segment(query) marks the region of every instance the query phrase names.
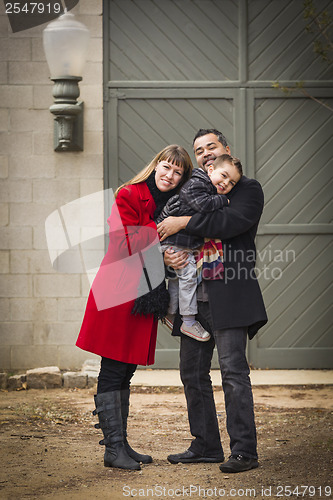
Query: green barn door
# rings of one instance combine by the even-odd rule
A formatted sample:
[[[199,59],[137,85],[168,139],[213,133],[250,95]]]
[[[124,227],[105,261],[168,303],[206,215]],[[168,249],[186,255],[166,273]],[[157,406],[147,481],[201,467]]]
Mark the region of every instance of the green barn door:
[[[303,15],[303,2],[286,0],[278,2],[267,2],[263,0],[248,1],[248,77],[252,87],[249,94],[254,146],[250,156],[254,165],[254,174],[263,187],[265,195],[265,206],[257,242],[259,275],[269,318],[269,322],[249,344],[249,358],[254,366],[264,368],[333,368],[332,296],[332,227],[333,119],[332,64],[325,63],[314,55],[313,46],[314,37],[306,33]],[[298,92],[285,96],[281,91],[268,87],[277,80],[287,87],[294,86],[296,80],[303,80],[307,92],[326,105],[330,106],[332,110]],[[314,4],[319,11],[327,9],[333,14],[332,3],[326,0],[315,0]]]
[[[300,96],[288,98],[271,86],[273,80],[295,80],[303,65],[306,69],[304,77],[312,81],[316,95],[324,98],[331,95],[328,82],[329,77],[318,61],[308,64],[311,56],[311,43],[305,36],[301,1],[269,2],[263,0],[104,0],[104,27],[105,186],[114,188],[133,176],[165,145],[175,143],[183,145],[192,154],[192,139],[198,128],[217,128],[225,134],[233,153],[241,158],[248,176],[255,177],[262,183],[267,201],[258,239],[258,271],[269,316],[269,323],[249,345],[249,360],[256,367],[329,367],[332,358],[332,339],[329,297],[330,274],[331,214],[329,210],[332,148],[332,113],[313,102]],[[164,326],[159,326],[155,368],[178,368],[179,344]]]
[[[221,82],[238,80],[238,13],[237,2],[228,1],[222,3],[218,0],[111,0],[104,2],[105,43],[105,110],[106,118],[105,145],[106,155],[105,186],[114,188],[130,178],[152,159],[158,151],[169,144],[176,143],[185,147],[194,159],[192,152],[192,139],[199,128],[218,128],[223,130],[233,148],[236,140],[235,133],[238,117],[235,111],[238,90],[227,86],[221,86]],[[159,325],[155,368],[177,368],[179,363],[179,340],[172,337],[166,327]],[[227,19],[227,30],[222,30],[221,21]],[[222,14],[227,5],[227,15]]]

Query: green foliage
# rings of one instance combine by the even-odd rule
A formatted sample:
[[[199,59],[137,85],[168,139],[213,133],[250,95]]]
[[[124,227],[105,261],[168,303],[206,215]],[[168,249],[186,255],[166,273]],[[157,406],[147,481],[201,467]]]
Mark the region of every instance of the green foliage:
[[[299,91],[301,93],[306,97],[311,99],[319,104],[323,106],[333,112],[333,108],[331,107],[327,104],[319,99],[316,98],[307,92],[307,91],[304,87],[304,83],[303,81],[299,81],[295,83],[295,86],[291,87],[287,87],[282,85],[277,81],[272,83],[272,87],[281,90],[284,94],[288,96],[295,92]]]
[[[306,30],[308,33],[316,35],[317,37],[314,42],[314,52],[325,62],[329,64],[333,61],[332,55],[333,45],[331,38],[332,37],[333,21],[332,17],[327,10],[319,13],[314,5],[313,0],[304,0],[304,11],[303,18],[307,21]]]
[[[333,52],[332,33],[333,27],[333,19],[329,12],[326,10],[319,12],[315,6],[313,0],[303,0],[304,9],[303,16],[307,23],[305,28],[307,33],[314,35],[316,37],[313,43],[314,52],[321,58],[324,63],[331,64],[333,60],[332,54]],[[280,90],[287,96],[297,91],[303,94],[304,96],[313,100],[330,110],[333,111],[331,107],[319,99],[317,99],[308,93],[304,87],[304,81],[297,81],[294,86],[290,87],[283,86],[278,81],[272,82],[272,87]]]
[[[272,83],[272,87],[278,89],[279,89],[287,95],[289,95],[293,92],[297,90],[301,90],[304,89],[304,81],[298,81],[296,82],[294,87],[289,87],[283,86],[277,81]]]

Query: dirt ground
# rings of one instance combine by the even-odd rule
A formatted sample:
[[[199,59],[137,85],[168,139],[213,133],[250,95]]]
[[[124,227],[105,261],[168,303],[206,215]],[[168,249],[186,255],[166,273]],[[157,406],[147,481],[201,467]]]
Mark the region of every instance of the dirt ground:
[[[131,398],[131,414],[129,420],[129,442],[140,451],[152,454],[154,463],[142,467],[142,471],[127,471],[103,467],[103,447],[97,444],[102,437],[101,431],[94,428],[97,419],[92,415],[94,390],[32,390],[0,393],[1,424],[0,479],[0,499],[13,500],[20,499],[108,499],[115,500],[127,498],[161,499],[274,498],[332,498],[333,414],[333,386],[289,387],[254,387],[255,406],[260,464],[258,469],[234,475],[221,473],[218,464],[204,464],[172,465],[165,459],[169,453],[184,451],[189,446],[191,438],[188,425],[184,395],[181,388],[133,388]],[[228,437],[225,430],[225,416],[222,390],[216,389],[215,394],[223,444],[228,457]]]

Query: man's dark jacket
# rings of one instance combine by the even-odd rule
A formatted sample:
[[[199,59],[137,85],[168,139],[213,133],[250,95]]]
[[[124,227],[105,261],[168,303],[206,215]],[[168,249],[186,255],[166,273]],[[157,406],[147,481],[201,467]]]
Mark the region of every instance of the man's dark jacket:
[[[210,238],[218,238],[222,240],[224,252],[224,280],[205,280],[214,330],[247,326],[249,338],[252,338],[267,321],[267,316],[260,288],[254,271],[256,250],[254,241],[264,204],[264,197],[262,189],[258,181],[243,176],[233,190],[228,194],[230,205],[206,214],[197,213],[192,216],[186,227],[186,232],[193,235]],[[175,324],[174,332],[177,336],[177,325]]]
[[[177,216],[191,216],[197,213],[207,214],[228,205],[228,198],[224,195],[217,194],[217,189],[212,183],[207,173],[199,168],[195,168],[191,177],[183,186],[179,194],[174,196],[169,200],[156,221],[157,224],[170,215]],[[202,245],[204,241],[202,237],[193,235],[186,231],[182,230],[163,240],[163,245],[166,244],[171,246],[174,245],[191,249],[194,249]],[[178,198],[178,204],[174,204]]]

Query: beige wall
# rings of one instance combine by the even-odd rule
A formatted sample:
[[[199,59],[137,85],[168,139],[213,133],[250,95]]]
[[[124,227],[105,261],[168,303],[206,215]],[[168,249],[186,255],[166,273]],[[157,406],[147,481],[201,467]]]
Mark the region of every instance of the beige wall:
[[[47,249],[44,226],[46,217],[55,209],[79,197],[103,189],[103,150],[102,93],[102,0],[81,0],[72,12],[89,28],[91,37],[87,61],[80,86],[81,98],[85,102],[84,133],[84,151],[76,153],[54,153],[53,148],[53,117],[48,109],[52,102],[52,87],[42,45],[42,31],[45,25],[13,34],[1,1],[0,6],[0,175],[1,179],[0,210],[0,369],[19,370],[41,366],[56,365],[62,368],[78,368],[83,360],[93,356],[78,349],[74,345],[81,322],[89,286],[85,276],[56,273],[52,268]]]

